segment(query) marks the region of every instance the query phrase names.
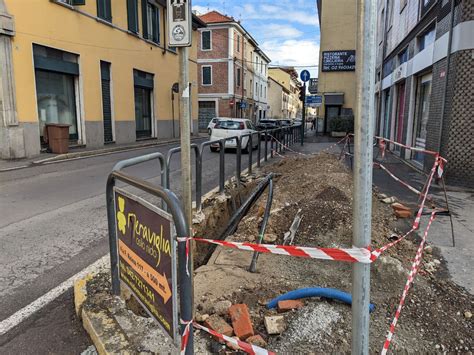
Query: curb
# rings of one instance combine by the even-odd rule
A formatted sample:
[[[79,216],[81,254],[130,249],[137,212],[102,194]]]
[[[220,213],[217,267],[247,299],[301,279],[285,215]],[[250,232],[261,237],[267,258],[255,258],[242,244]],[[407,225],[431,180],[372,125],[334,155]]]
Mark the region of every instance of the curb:
[[[28,164],[8,168],[0,169],[0,172],[5,172],[23,169],[35,166],[59,163],[72,160],[84,159],[84,158],[108,155],[130,151],[163,146],[180,142],[179,139],[165,141],[148,143],[133,146],[133,145],[120,147],[108,148],[86,151],[61,154],[56,156],[38,160],[27,163]],[[207,137],[191,137],[191,142]]]
[[[83,327],[88,334],[99,355],[119,354],[133,354],[132,348],[124,332],[113,318],[105,311],[95,311],[83,307],[88,297],[86,284],[93,278],[93,274],[89,274],[74,283],[74,303],[76,314],[82,321]]]
[[[41,160],[33,161],[33,165],[45,164],[87,157],[106,155],[127,151],[143,149],[155,146],[161,146],[180,142],[179,138],[172,140],[148,143],[132,146],[134,145],[125,146],[121,147],[107,148],[88,151],[81,152],[77,152],[62,154],[53,157],[47,158]],[[201,139],[206,137],[195,137],[190,139],[192,141]]]

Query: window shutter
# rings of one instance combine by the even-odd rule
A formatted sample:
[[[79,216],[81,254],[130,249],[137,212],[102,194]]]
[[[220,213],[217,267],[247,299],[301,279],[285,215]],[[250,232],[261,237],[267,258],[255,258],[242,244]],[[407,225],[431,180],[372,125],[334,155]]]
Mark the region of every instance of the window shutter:
[[[142,24],[143,38],[148,38],[148,31],[147,10],[147,0],[141,0],[142,10]]]
[[[72,5],[75,6],[80,6],[85,5],[85,0],[72,0]]]
[[[154,12],[153,10],[154,17],[153,36],[153,41],[156,43],[160,43],[160,29],[159,31],[160,24],[159,19],[160,21],[160,16],[159,9],[158,7],[154,7]]]
[[[111,0],[105,0],[105,16],[106,20],[111,21],[112,19],[112,15]]]
[[[130,31],[136,33],[138,32],[138,17],[137,0],[127,0],[127,9],[128,29]]]

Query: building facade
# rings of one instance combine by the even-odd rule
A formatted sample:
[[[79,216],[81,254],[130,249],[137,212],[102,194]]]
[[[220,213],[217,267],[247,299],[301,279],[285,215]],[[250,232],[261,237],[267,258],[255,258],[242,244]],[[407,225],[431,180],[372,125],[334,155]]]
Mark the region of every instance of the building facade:
[[[317,0],[317,4],[320,27],[320,49],[318,75],[318,95],[321,95],[323,100],[322,105],[318,108],[320,117],[324,117],[324,132],[329,132],[329,122],[335,117],[343,115],[352,115],[355,104],[356,87],[355,60],[357,9],[357,1],[339,0]]]
[[[151,0],[32,0],[28,1],[0,0],[0,142],[2,158],[19,158],[35,156],[45,147],[44,128],[47,123],[63,123],[69,125],[69,138],[71,146],[101,147],[106,144],[134,142],[141,139],[177,137],[179,130],[179,105],[178,94],[173,96],[171,88],[179,79],[178,71],[179,59],[176,50],[167,45],[165,32],[166,2]],[[197,133],[197,53],[195,43],[190,52],[190,68],[193,126]],[[195,17],[193,23],[196,29],[204,24]],[[194,44],[198,38],[195,30]]]
[[[294,119],[302,117],[302,103],[299,97],[301,84],[298,79],[298,74],[294,68],[284,67],[270,67],[269,70],[269,77],[282,86],[288,93],[287,116],[282,118]]]
[[[268,118],[277,119],[285,119],[289,117],[289,104],[290,92],[287,88],[271,77],[268,77],[268,104],[269,108],[268,113]]]
[[[216,11],[212,11],[198,17],[207,25],[205,29],[200,30],[200,42],[198,50],[199,112],[199,130],[206,130],[209,121],[214,117],[238,117],[249,118],[256,122],[259,118],[266,117],[267,105],[267,70],[270,59],[259,49],[258,44],[239,22],[228,16],[223,15]]]
[[[377,124],[376,131],[382,136],[404,144],[438,152],[449,160],[445,170],[448,183],[474,187],[474,163],[472,158],[474,151],[474,107],[472,103],[474,95],[474,2],[467,0],[408,0],[402,1],[380,0],[378,5],[376,109],[377,115]],[[431,168],[433,161],[432,157],[399,148],[397,153],[412,164],[427,171]]]

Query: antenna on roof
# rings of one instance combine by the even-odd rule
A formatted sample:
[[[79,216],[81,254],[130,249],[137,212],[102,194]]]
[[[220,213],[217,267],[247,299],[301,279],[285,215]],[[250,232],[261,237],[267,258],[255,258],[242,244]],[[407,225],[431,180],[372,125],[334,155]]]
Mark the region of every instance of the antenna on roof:
[[[223,9],[224,15],[228,15],[226,13],[226,4],[225,0],[223,0]]]
[[[211,11],[210,10],[210,5],[208,1],[207,6],[207,12]]]

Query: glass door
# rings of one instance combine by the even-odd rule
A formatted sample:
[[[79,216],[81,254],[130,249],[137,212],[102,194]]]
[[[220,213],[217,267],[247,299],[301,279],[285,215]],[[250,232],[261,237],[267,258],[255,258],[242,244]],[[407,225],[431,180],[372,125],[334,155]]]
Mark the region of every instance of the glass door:
[[[35,70],[38,112],[41,141],[43,137],[44,128],[47,123],[69,124],[69,138],[72,140],[77,140],[78,136],[75,89],[74,76],[65,74],[40,70]]]
[[[427,132],[427,125],[429,113],[429,108],[431,92],[432,75],[428,74],[420,78],[418,82],[416,103],[415,110],[416,117],[414,123],[414,146],[420,148],[425,149]],[[412,158],[417,164],[423,165],[424,161],[424,154],[414,152]]]

